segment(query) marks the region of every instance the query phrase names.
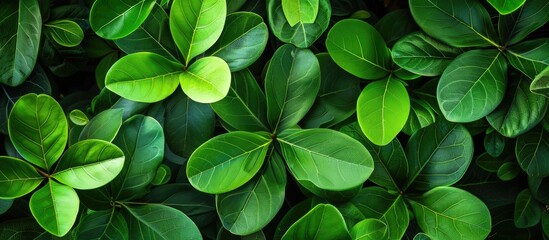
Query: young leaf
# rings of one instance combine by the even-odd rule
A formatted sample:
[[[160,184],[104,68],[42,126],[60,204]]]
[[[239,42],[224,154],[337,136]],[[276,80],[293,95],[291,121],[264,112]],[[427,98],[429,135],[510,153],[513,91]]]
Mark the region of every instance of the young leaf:
[[[263,132],[253,133],[247,132],[236,131],[216,136],[203,144],[191,155],[187,163],[187,176],[191,184],[197,189],[206,193],[217,194],[231,191],[241,186],[250,180],[259,170],[263,163],[269,147],[272,140],[269,133]]]
[[[542,71],[537,75],[531,83],[529,89],[534,93],[545,96],[545,97],[549,98],[549,66]]]
[[[108,142],[100,140],[91,139],[78,142],[70,147],[68,149],[59,162],[52,177],[60,182],[73,188],[82,190],[98,188],[106,184],[115,178],[120,172],[124,164],[124,154],[118,147]]]
[[[231,86],[226,97],[219,101],[211,104],[212,108],[223,121],[238,130],[245,131],[269,131],[266,114],[266,98],[258,83],[252,74],[248,69],[232,73],[232,77]]]
[[[365,219],[355,225],[351,228],[350,233],[351,239],[356,240],[374,240],[383,239],[387,237],[387,232],[388,226],[382,221],[377,219],[373,219]]]
[[[251,234],[260,230],[268,224],[276,215],[284,202],[286,182],[286,172],[283,160],[277,153],[273,153],[267,161],[265,169],[244,185],[227,193],[216,195],[216,208],[224,228],[234,234],[243,236]]]
[[[333,205],[327,204],[319,204],[298,220],[289,228],[283,236],[281,240],[302,239],[331,240],[341,240],[349,238],[349,234],[342,215]]]
[[[546,68],[549,66],[549,56],[545,53],[549,52],[549,38],[544,38],[542,39],[536,39],[519,43],[519,44],[509,47],[506,55],[511,65],[515,68],[520,71],[531,79],[533,79]]]
[[[186,71],[180,74],[179,79],[183,92],[193,100],[200,103],[212,103],[223,99],[227,94],[230,88],[231,76],[229,67],[225,61],[217,57],[211,56],[202,58],[193,63]]]
[[[164,99],[173,93],[177,88],[179,81],[179,75],[183,72],[183,67],[180,63],[169,60],[155,53],[141,52],[128,55],[122,58],[115,63],[108,72],[106,76],[106,88],[127,99],[134,101],[150,103],[159,101]]]
[[[97,35],[105,39],[118,39],[127,36],[137,29],[146,19],[155,4],[156,0],[113,0],[96,0],[90,10],[90,25]]]
[[[42,181],[45,178],[39,174],[34,167],[25,161],[16,158],[0,156],[0,199],[7,199],[18,198],[27,194],[34,190]]]
[[[506,96],[501,104],[492,112],[486,116],[486,118],[492,127],[504,136],[510,138],[514,138],[526,132],[534,127],[542,120],[545,115],[547,107],[547,102],[545,97],[533,93],[529,90],[531,82],[527,77],[521,75],[518,84],[516,81],[511,83],[513,85],[507,92]]]
[[[549,154],[549,133],[540,127],[537,127],[518,137],[516,141],[515,151],[518,162],[521,167],[529,176],[538,177],[545,177],[549,176],[549,162],[546,158]]]
[[[500,103],[503,99],[507,83],[507,63],[501,53],[495,50],[471,50],[460,55],[453,61],[449,65],[445,70],[440,79],[437,89],[437,93],[438,103],[443,114],[446,119],[453,122],[471,122],[484,117],[494,110]]]
[[[80,110],[78,109],[73,109],[69,114],[69,118],[73,124],[77,125],[78,126],[85,126],[89,121],[89,120],[86,114]]]
[[[227,12],[225,0],[174,0],[171,7],[169,22],[175,43],[183,55],[185,61],[185,65],[188,66],[191,59],[209,49],[218,39],[222,32],[225,22]]]
[[[455,57],[462,53],[461,49],[452,47],[444,44],[434,39],[422,32],[415,32],[402,38],[396,42],[392,50],[392,60],[399,66],[410,72],[424,76],[439,76]]]
[[[17,151],[29,162],[48,171],[53,164],[58,160],[66,146],[68,138],[68,124],[61,106],[50,96],[42,94],[38,95],[31,93],[20,98],[15,104],[10,114],[8,125],[9,135],[12,142]]]
[[[287,163],[289,169],[292,174],[304,187],[313,186],[326,190],[339,191],[351,189],[364,183],[371,174],[373,170],[373,161],[371,155],[361,143],[346,135],[336,131],[328,129],[309,129],[307,130],[287,130],[280,133],[277,139],[280,145],[283,156]],[[326,144],[328,138],[330,142]]]
[[[212,56],[216,56],[226,61],[232,73],[246,68],[256,61],[261,55],[266,46],[268,38],[268,29],[261,16],[251,12],[238,12],[227,15],[225,26],[222,33],[217,41],[209,50]]]
[[[265,79],[265,87],[267,103],[267,119],[273,132],[278,132],[295,126],[306,114],[314,102],[320,85],[320,69],[318,61],[315,55],[309,49],[299,49],[291,45],[287,44],[277,49],[269,63]]]
[[[122,118],[124,111],[123,109],[109,109],[101,112],[91,119],[89,123],[83,128],[80,134],[79,139],[81,141],[87,139],[98,139],[110,142],[114,139],[118,132],[122,124]]]
[[[515,11],[521,7],[526,1],[527,0],[504,0],[506,1],[498,0],[487,0],[489,4],[496,9],[501,15],[506,15],[511,13]]]
[[[44,29],[47,34],[57,43],[65,47],[72,47],[76,46],[80,44],[84,37],[84,33],[80,27],[76,22],[69,20],[56,20],[44,24]]]
[[[290,27],[294,27],[298,23],[314,23],[318,14],[319,8],[319,0],[282,0],[282,9]]]
[[[74,233],[75,238],[80,239],[128,239],[129,233],[128,226],[124,217],[121,213],[114,208],[110,209],[112,210],[108,210],[93,212],[88,214],[82,217],[79,224]]]
[[[496,35],[488,11],[483,7],[481,3],[475,0],[450,1],[414,0],[410,0],[409,2],[412,15],[417,23],[427,34],[451,46],[458,47],[476,47],[499,46],[496,42]]]
[[[389,75],[388,79],[371,82],[363,89],[358,99],[357,106],[357,117],[361,128],[366,137],[372,142],[377,145],[383,146],[391,142],[403,128],[408,118],[410,110],[410,101],[407,90],[399,80]]]
[[[173,208],[161,205],[149,204],[138,206],[124,205],[124,209],[128,212],[129,239],[156,239],[165,240],[178,239],[199,240],[203,239],[199,230],[192,220],[183,213]]]
[[[326,47],[333,60],[342,68],[348,72],[360,78],[370,80],[385,77],[389,73],[391,66],[391,56],[383,38],[375,28],[369,24],[360,20],[352,19],[347,19],[337,22],[331,29],[328,34],[326,41]]]
[[[0,66],[0,83],[12,86],[17,86],[23,83],[33,70],[37,59],[40,42],[42,19],[40,12],[38,0],[23,0],[15,1],[5,0],[1,2],[2,7],[0,11],[0,29],[2,29],[0,36]]]
[[[491,223],[490,212],[484,203],[472,194],[460,189],[451,187],[437,187],[427,192],[421,196],[409,201],[417,220],[418,224],[423,231],[434,239],[459,239],[468,240],[485,239],[491,231]]]
[[[68,233],[75,222],[78,215],[79,206],[80,202],[77,194],[73,188],[58,183],[52,179],[50,179],[45,186],[33,193],[29,202],[29,207],[36,221],[48,232],[56,236],[61,237]]]
[[[523,40],[528,35],[544,25],[549,21],[549,3],[545,0],[528,0],[523,4],[521,8],[509,15],[501,15],[499,18],[498,24],[500,38],[505,45],[508,46],[515,44]]]
[[[540,222],[542,213],[544,214],[539,206],[537,201],[533,197],[529,189],[525,189],[519,193],[516,199],[514,211],[514,222],[516,227],[521,228],[527,228],[532,227],[536,225]]]

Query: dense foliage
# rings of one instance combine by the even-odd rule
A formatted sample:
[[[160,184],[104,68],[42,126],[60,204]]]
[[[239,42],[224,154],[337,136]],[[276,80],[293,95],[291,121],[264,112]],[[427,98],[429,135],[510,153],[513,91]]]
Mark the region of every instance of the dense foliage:
[[[113,0],[0,0],[0,137],[0,239],[391,239],[549,239],[549,27],[549,1],[540,0]]]

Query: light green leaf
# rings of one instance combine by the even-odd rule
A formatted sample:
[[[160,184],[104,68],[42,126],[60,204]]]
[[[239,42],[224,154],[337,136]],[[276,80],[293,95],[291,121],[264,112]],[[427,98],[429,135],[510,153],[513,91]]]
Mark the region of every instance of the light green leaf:
[[[438,84],[437,91],[438,104],[445,118],[450,121],[455,122],[471,122],[482,118],[490,113],[500,104],[503,99],[507,83],[507,63],[501,53],[496,50],[471,50],[460,55],[453,61],[451,62],[442,75]]]
[[[516,198],[514,212],[514,222],[516,227],[521,228],[527,228],[532,227],[536,225],[540,222],[542,213],[544,214],[537,201],[533,197],[529,189],[525,189],[520,192]]]
[[[118,39],[127,36],[137,29],[146,19],[155,4],[156,0],[96,0],[90,10],[90,25],[97,35],[105,39]]]
[[[402,129],[407,121],[410,110],[410,101],[407,90],[399,80],[389,75],[388,79],[371,82],[363,89],[358,99],[357,106],[357,117],[361,128],[366,137],[372,142],[377,145],[386,145],[392,141]]]
[[[238,12],[227,15],[225,26],[222,33],[217,41],[209,50],[212,56],[216,56],[221,58],[226,61],[232,73],[246,68],[256,61],[261,55],[266,46],[268,38],[268,28],[260,16],[252,12]]]
[[[226,0],[174,0],[171,7],[169,22],[175,43],[183,55],[185,61],[185,65],[188,66],[191,59],[209,49],[218,39],[222,32],[224,26],[227,13]]]
[[[282,206],[285,198],[286,176],[286,171],[284,163],[282,159],[277,153],[273,153],[267,161],[265,168],[251,180],[242,186],[227,193],[216,195],[216,208],[224,228],[236,235],[248,235],[261,230],[275,217]]]
[[[12,86],[17,86],[23,83],[33,70],[36,62],[39,49],[42,26],[42,20],[38,0],[20,0],[18,1],[2,1],[2,7],[0,11],[0,38],[0,83]]]
[[[294,223],[286,232],[283,236],[281,240],[302,239],[331,240],[340,240],[349,239],[349,234],[342,215],[333,205],[327,204],[319,204]]]
[[[25,161],[16,158],[0,156],[0,199],[7,199],[18,198],[27,194],[34,190],[42,181],[44,177],[40,175],[34,167]]]
[[[320,69],[318,61],[315,55],[309,49],[300,49],[288,44],[286,44],[277,49],[269,63],[265,79],[265,87],[267,102],[267,119],[273,132],[278,132],[295,126],[306,114],[314,102],[320,85]]]
[[[240,131],[235,131],[216,136],[203,144],[191,155],[187,163],[187,167],[186,172],[190,182],[195,188],[206,193],[217,194],[231,191],[241,186],[250,180],[259,170],[263,163],[272,139],[268,133],[264,132],[253,133]]]
[[[89,121],[89,120],[86,114],[80,110],[78,109],[73,109],[69,114],[69,118],[73,124],[77,125],[78,126],[85,126]]]
[[[290,27],[294,27],[298,23],[314,23],[317,17],[319,9],[319,0],[282,0],[282,9]]]
[[[128,239],[129,233],[128,226],[125,219],[123,215],[114,208],[110,210],[100,211],[90,213],[82,217],[78,226],[75,231],[74,235],[76,239],[88,239],[107,240],[124,239]]]
[[[545,177],[549,176],[549,161],[547,161],[547,156],[549,156],[549,133],[544,129],[540,127],[536,127],[528,132],[519,136],[516,141],[515,151],[518,162],[521,167],[529,176],[538,177]]]
[[[448,1],[444,0],[410,0],[409,3],[411,12],[417,24],[429,35],[451,46],[458,47],[476,47],[499,46],[496,42],[496,34],[488,12],[479,1],[473,0]]]
[[[52,179],[50,179],[45,186],[33,193],[30,199],[29,207],[36,221],[48,232],[56,236],[61,237],[68,233],[74,224],[78,215],[80,201],[76,192],[70,187],[58,183]]]
[[[524,3],[520,9],[508,15],[500,15],[498,23],[498,31],[502,42],[509,46],[517,43],[521,41],[531,33],[543,26],[549,21],[549,2],[545,0],[529,0]]]
[[[502,15],[506,15],[512,13],[521,7],[526,1],[527,0],[487,0],[488,3],[493,7]]]
[[[337,22],[331,29],[328,34],[326,41],[326,47],[333,60],[342,68],[348,72],[360,78],[369,80],[378,79],[386,76],[390,72],[391,64],[391,54],[385,43],[384,39],[374,27],[367,23],[360,20],[352,19],[347,19]]]
[[[460,189],[451,187],[437,187],[414,199],[409,201],[417,220],[418,224],[423,231],[434,239],[442,239],[481,240],[486,238],[490,232],[491,228],[491,223],[490,212],[484,203],[472,194]]]
[[[534,93],[542,95],[548,98],[549,98],[549,67],[546,67],[543,71],[538,74],[531,83],[529,89]]]
[[[120,172],[124,164],[124,153],[116,146],[108,142],[101,140],[92,139],[79,142],[69,147],[59,162],[52,177],[60,182],[73,188],[82,190],[98,188],[106,184],[115,178]]]
[[[193,100],[200,103],[212,103],[223,99],[227,94],[230,88],[231,76],[229,67],[225,61],[217,57],[211,56],[202,58],[193,63],[186,71],[180,74],[179,79],[183,92]]]
[[[549,38],[544,38],[540,39],[536,39],[522,42],[516,45],[512,46],[507,49],[507,58],[512,66],[516,69],[520,71],[531,79],[535,79],[536,76],[549,66],[549,56],[545,53],[549,52]]]
[[[365,219],[358,223],[351,228],[350,233],[351,239],[356,240],[375,240],[382,239],[386,238],[387,232],[387,225],[383,221],[376,219]]]
[[[83,128],[80,134],[79,139],[81,141],[87,139],[98,139],[110,142],[114,139],[118,132],[122,124],[122,119],[124,111],[123,109],[109,109],[101,112],[91,119],[89,123]]]
[[[284,158],[292,175],[306,188],[313,186],[324,190],[339,191],[347,190],[363,184],[373,171],[374,164],[371,156],[364,146],[354,139],[344,134],[334,130],[328,129],[309,129],[305,130],[286,130],[279,134],[277,139],[280,145],[282,152]],[[329,138],[329,142],[325,141]]]
[[[397,65],[410,72],[424,76],[439,76],[455,57],[462,53],[461,49],[448,46],[434,39],[422,32],[415,32],[404,37],[397,41],[392,49],[392,59]]]
[[[141,52],[127,55],[116,62],[107,73],[106,78],[106,88],[127,99],[140,102],[156,102],[164,99],[173,93],[177,88],[179,81],[179,75],[183,72],[183,67],[180,63],[169,60],[155,53]]]
[[[151,204],[136,206],[124,205],[124,209],[128,212],[129,235],[129,239],[154,239],[169,240],[178,239],[199,240],[203,239],[199,230],[192,220],[183,213],[173,208],[161,205]]]
[[[84,33],[80,26],[75,22],[71,20],[55,20],[44,24],[44,29],[47,34],[57,43],[65,47],[74,47],[80,44],[84,37]]]
[[[31,93],[20,98],[15,104],[10,114],[8,125],[9,135],[12,142],[18,153],[22,155],[24,159],[37,166],[49,171],[50,167],[58,160],[66,146],[68,138],[68,124],[61,106],[50,96],[42,94],[38,95]]]
[[[424,233],[419,233],[415,235],[413,239],[414,240],[432,240],[432,238],[426,234]]]

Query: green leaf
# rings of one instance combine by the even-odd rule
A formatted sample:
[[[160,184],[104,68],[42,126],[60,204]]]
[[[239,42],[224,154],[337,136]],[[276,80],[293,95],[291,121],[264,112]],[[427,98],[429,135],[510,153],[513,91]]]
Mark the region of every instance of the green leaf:
[[[358,186],[364,183],[372,173],[374,165],[371,155],[364,146],[354,139],[342,133],[329,129],[309,129],[305,130],[287,130],[280,133],[277,139],[280,145],[282,152],[284,158],[292,175],[305,187],[313,186],[324,190],[339,191],[347,190]],[[329,142],[325,141],[329,138]]]
[[[172,175],[170,167],[164,164],[161,164],[156,173],[155,176],[151,182],[151,184],[156,185],[162,185],[167,183],[170,179]]]
[[[78,215],[80,201],[76,192],[70,187],[58,183],[52,179],[50,179],[45,186],[33,193],[30,199],[29,207],[35,219],[45,230],[54,235],[60,237],[68,233],[74,224]]]
[[[251,12],[238,12],[227,15],[224,29],[216,43],[207,51],[212,53],[210,55],[219,57],[228,63],[231,72],[234,72],[242,70],[246,68],[256,61],[261,55],[266,46],[268,38],[268,28],[261,17],[261,16]]]
[[[531,33],[543,26],[549,21],[549,3],[545,0],[529,0],[524,3],[520,9],[508,15],[500,15],[498,24],[500,39],[508,46],[515,44],[521,41]]]
[[[18,198],[27,194],[34,190],[42,181],[44,177],[40,175],[34,167],[25,161],[16,158],[0,156],[0,199],[7,199]]]
[[[263,231],[261,230],[257,232],[247,235],[243,236],[235,235],[223,228],[220,228],[219,232],[217,235],[216,240],[265,240],[267,239]]]
[[[383,221],[375,219],[365,219],[355,225],[351,228],[350,233],[351,239],[356,240],[375,240],[382,239],[386,238],[387,232],[388,227]]]
[[[17,86],[23,83],[33,70],[36,62],[39,49],[42,26],[42,21],[38,0],[20,0],[18,1],[3,1],[0,13],[0,29],[2,29],[0,36],[0,73],[0,83],[12,86]]]
[[[44,24],[44,29],[47,34],[57,43],[65,47],[72,47],[76,46],[80,44],[84,37],[84,33],[80,26],[75,22],[71,20],[55,20]]]
[[[527,0],[487,0],[488,3],[493,7],[502,15],[506,15],[512,13],[521,7],[526,1]]]
[[[113,143],[120,147],[125,156],[124,166],[120,174],[109,184],[111,196],[114,199],[122,201],[140,197],[146,193],[150,183],[153,179],[164,157],[164,136],[160,124],[153,118],[141,115],[135,115],[124,122],[118,134]]]
[[[73,188],[82,190],[98,188],[106,184],[115,178],[120,172],[124,164],[124,154],[118,147],[108,142],[101,140],[92,139],[79,142],[69,147],[59,162],[52,177],[60,182]]]
[[[434,39],[422,32],[415,32],[402,38],[396,42],[392,50],[392,59],[397,65],[410,72],[424,76],[439,76],[455,57],[462,53],[461,49],[452,47],[442,43]]]
[[[542,229],[546,237],[549,237],[549,214],[542,214],[542,228],[544,229]]]
[[[492,156],[488,153],[486,152],[481,154],[476,158],[475,162],[478,167],[487,172],[496,173],[505,162],[506,159],[502,159],[495,157]]]
[[[40,234],[44,231],[36,222],[32,217],[24,217],[26,218],[21,218],[5,221],[4,221],[0,227],[0,239],[8,239],[10,240],[15,239],[34,239]]]
[[[115,63],[120,59],[119,52],[111,52],[100,60],[95,70],[95,77],[97,85],[101,90],[106,87],[105,86],[105,82],[108,71],[112,66]]]
[[[191,59],[207,50],[217,41],[221,34],[224,26],[227,13],[226,0],[173,0],[170,13],[169,24],[175,43],[183,55],[185,61],[185,65],[188,66]]]
[[[69,114],[69,118],[73,124],[77,125],[78,126],[85,126],[89,121],[89,120],[86,114],[80,110],[78,109],[73,109]]]
[[[6,212],[10,209],[13,204],[14,200],[12,199],[0,199],[0,215],[4,214]]]
[[[139,206],[123,205],[125,210],[128,212],[129,235],[129,239],[158,239],[167,240],[178,239],[199,240],[203,239],[199,230],[192,220],[183,213],[175,209],[166,206],[149,204]]]
[[[122,58],[115,63],[108,72],[106,76],[106,88],[125,98],[133,101],[150,103],[159,101],[164,99],[173,93],[177,88],[179,81],[179,75],[183,72],[183,67],[180,63],[169,60],[155,53],[141,52],[128,55]]]
[[[374,27],[367,23],[360,20],[352,19],[347,19],[338,22],[330,29],[326,41],[326,47],[333,60],[342,68],[348,72],[360,78],[370,80],[385,77],[390,72],[391,64],[391,54],[385,43],[384,39]]]
[[[484,203],[472,194],[460,189],[451,187],[437,187],[410,201],[409,202],[416,217],[417,222],[420,227],[426,234],[434,239],[461,239],[466,240],[485,239],[491,231],[491,223],[490,212]]]
[[[319,9],[319,0],[282,0],[282,8],[287,21],[290,27],[294,27],[297,23],[314,23],[317,17]]]
[[[545,115],[547,107],[547,102],[545,97],[533,93],[529,90],[531,82],[528,78],[521,75],[518,81],[513,81],[502,103],[492,112],[488,115],[486,117],[491,126],[504,136],[508,138],[514,138],[526,132],[536,126],[542,120]]]
[[[375,23],[375,27],[380,34],[381,34],[388,46],[390,48],[400,39],[413,32],[419,30],[419,28],[414,21],[410,12],[408,9],[398,9],[396,10],[392,10],[386,14],[380,19]]]
[[[415,235],[413,239],[414,240],[431,240],[432,238],[426,234],[424,233],[419,233]]]
[[[123,0],[117,0],[113,1],[109,0],[96,0],[90,10],[90,17],[89,21],[91,27],[97,35],[105,39],[118,39],[127,36],[137,29],[146,19],[155,4],[156,0],[131,0],[127,1]]]
[[[206,193],[217,194],[231,191],[241,186],[250,180],[259,170],[264,161],[268,149],[272,140],[269,134],[264,132],[253,133],[247,132],[236,131],[220,135],[210,139],[199,147],[190,157],[187,163],[186,173],[191,184],[197,189]]]
[[[8,125],[9,135],[12,142],[17,151],[29,162],[48,171],[53,164],[58,160],[66,146],[68,137],[68,124],[61,106],[50,96],[42,94],[38,95],[31,93],[20,98],[15,104],[10,114]]]
[[[458,47],[476,47],[499,46],[496,42],[495,31],[488,12],[479,1],[474,0],[452,1],[430,0],[410,0],[409,2],[412,15],[419,26],[429,35],[451,46]]]
[[[195,62],[184,72],[180,74],[179,79],[183,92],[193,100],[200,103],[211,103],[216,102],[222,99],[227,95],[230,88],[231,76],[229,67],[225,61],[220,58],[212,56],[199,59]]]
[[[540,222],[542,213],[544,214],[539,206],[537,201],[533,197],[529,189],[525,189],[520,192],[516,198],[515,206],[514,211],[514,222],[516,227],[521,228],[527,228],[532,227],[536,225]]]
[[[448,66],[442,75],[438,84],[437,91],[438,104],[445,118],[450,121],[455,122],[471,122],[482,118],[490,113],[500,104],[503,99],[507,83],[507,63],[501,53],[495,50],[471,50],[460,55],[453,61]]]
[[[284,203],[286,182],[286,172],[284,163],[282,159],[277,153],[273,153],[267,162],[265,168],[251,180],[242,186],[227,193],[216,195],[216,208],[224,228],[236,235],[248,235],[261,230],[274,218]]]
[[[121,214],[113,208],[111,210],[99,211],[90,213],[82,217],[78,226],[75,231],[74,235],[76,239],[96,239],[100,240],[107,239],[128,239],[129,235],[128,225],[122,214]]]
[[[123,109],[109,109],[101,112],[91,119],[89,123],[83,128],[79,137],[80,141],[87,139],[98,139],[110,142],[114,139],[118,132],[122,124],[122,118],[124,113]]]
[[[516,45],[512,46],[507,49],[507,58],[512,66],[516,69],[520,71],[531,79],[535,79],[536,76],[549,66],[549,56],[544,53],[549,52],[549,38],[544,38],[540,39],[536,39],[522,42]]]
[[[406,134],[411,135],[422,128],[426,127],[432,124],[436,121],[436,114],[426,101],[419,99],[413,99],[412,97],[410,107],[410,113],[408,117],[407,121],[402,131]]]
[[[327,204],[319,204],[294,223],[285,233],[282,238],[283,240],[300,239],[332,240],[349,239],[349,234],[342,215],[333,205]]]
[[[533,92],[533,93],[542,95],[548,98],[549,98],[549,67],[547,67],[537,75],[536,76],[532,82],[529,89]]]
[[[483,141],[483,144],[485,149],[487,153],[493,157],[499,157],[503,152],[505,148],[506,142],[506,138],[502,136],[499,132],[492,128],[490,128],[486,131],[486,135]]]
[[[258,83],[252,74],[248,69],[232,73],[231,87],[226,97],[219,101],[211,104],[212,108],[216,113],[224,122],[238,130],[245,131],[269,131],[266,114],[266,98]]]
[[[538,177],[545,177],[549,176],[549,161],[547,161],[547,156],[549,156],[549,133],[544,129],[540,127],[537,127],[518,137],[516,141],[515,151],[518,162],[521,167],[529,176]]]
[[[549,204],[549,178],[540,178],[528,176],[528,186],[531,191],[532,195],[540,202],[545,204]]]
[[[154,4],[151,12],[142,24],[134,31],[130,34],[113,42],[123,51],[128,54],[140,52],[152,52],[174,61],[179,61],[182,57],[177,48],[170,32],[168,14],[158,4]]]
[[[331,4],[329,0],[318,0],[318,12],[315,20],[311,23],[299,22],[292,27],[286,18],[283,7],[283,0],[267,0],[267,15],[270,28],[276,37],[283,42],[292,44],[299,48],[309,48],[316,40],[320,38],[323,33],[327,28],[330,22],[331,10]],[[316,2],[317,0],[311,0]]]
[[[366,137],[375,144],[383,146],[391,142],[403,128],[408,118],[410,110],[410,101],[407,90],[399,80],[389,75],[388,79],[371,82],[363,89],[358,99],[357,106],[357,117],[361,128]]]
[[[503,164],[502,164],[498,170],[497,175],[501,180],[505,181],[509,181],[517,177],[521,172],[521,170],[517,163],[513,162],[507,162]]]
[[[295,126],[306,114],[314,102],[320,85],[320,69],[318,61],[315,55],[309,49],[299,49],[291,45],[286,44],[277,49],[268,65],[265,81],[265,87],[267,103],[267,119],[273,132],[278,132]]]

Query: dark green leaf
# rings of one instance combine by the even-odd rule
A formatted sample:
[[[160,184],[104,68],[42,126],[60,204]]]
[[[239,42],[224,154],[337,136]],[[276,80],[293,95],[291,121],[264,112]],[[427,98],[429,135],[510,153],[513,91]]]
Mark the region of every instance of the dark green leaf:
[[[76,46],[80,44],[84,37],[84,33],[80,26],[76,22],[69,20],[55,20],[44,24],[44,29],[47,34],[57,43],[65,47],[72,47]]]
[[[521,7],[526,1],[527,0],[508,0],[504,1],[498,0],[487,0],[489,4],[496,9],[501,15],[506,15],[511,13],[515,11]]]
[[[81,219],[79,224],[74,235],[76,239],[88,239],[107,240],[124,239],[128,239],[129,233],[128,226],[122,214],[121,214],[113,208],[112,210],[99,211],[90,213],[86,215]]]
[[[534,93],[542,95],[549,98],[549,67],[546,67],[544,70],[537,75],[536,76],[532,82],[529,89]]]
[[[526,189],[519,193],[516,199],[515,205],[514,216],[514,222],[516,227],[521,228],[525,228],[532,227],[538,224],[541,219],[542,211],[537,202],[533,197],[530,190]]]
[[[282,238],[283,240],[300,239],[332,240],[349,239],[350,237],[342,215],[333,205],[327,204],[319,204],[298,220],[288,229]]]
[[[531,79],[535,79],[536,76],[549,66],[549,56],[545,53],[549,52],[549,38],[544,38],[542,39],[538,39],[527,41],[522,42],[516,45],[512,46],[507,49],[507,57],[511,65],[515,68],[520,71]]]
[[[114,139],[118,132],[122,124],[123,109],[109,109],[101,112],[90,120],[90,121],[83,129],[80,135],[79,140],[92,139],[98,139],[110,142]]]
[[[500,16],[498,24],[500,38],[506,45],[510,45],[518,43],[531,33],[546,24],[549,20],[549,3],[545,0],[528,0],[523,4],[521,8],[511,14]]]
[[[202,238],[199,230],[192,220],[183,213],[175,209],[166,206],[150,204],[136,206],[124,205],[124,209],[128,212],[129,239],[156,239],[169,240],[176,239],[201,240]]]
[[[352,227],[350,231],[350,235],[353,240],[375,240],[382,239],[386,238],[387,232],[388,227],[383,221],[375,219],[365,219]]]
[[[154,0],[132,0],[128,1],[120,0],[96,0],[93,5],[90,12],[90,24],[95,33],[101,37],[107,39],[118,39],[127,36],[137,29],[145,20],[151,11],[156,1]]]
[[[513,162],[507,162],[503,164],[502,164],[499,169],[498,168],[497,174],[500,179],[504,181],[509,181],[517,177],[521,172],[521,170],[517,163]]]
[[[162,185],[167,183],[171,178],[171,171],[170,167],[164,164],[161,164],[157,170],[157,171],[152,181],[151,180],[151,184],[156,185]]]
[[[485,149],[488,154],[495,158],[495,157],[499,157],[503,152],[505,148],[506,142],[506,138],[502,136],[499,132],[492,128],[489,128],[483,141],[483,144]]]
[[[183,92],[193,100],[202,103],[212,103],[221,100],[227,95],[230,88],[231,76],[229,67],[225,61],[218,57],[210,56],[199,59],[195,62],[185,71],[180,74],[179,79]]]
[[[545,211],[545,214],[542,214],[542,221],[541,219],[542,225],[542,229],[546,237],[549,237],[549,213],[548,215]]]
[[[418,27],[413,19],[409,10],[403,9],[398,9],[388,13],[381,18],[375,25],[375,27],[377,30],[383,37],[388,46],[388,47],[392,47],[398,40],[402,38],[408,34],[418,30]]]
[[[25,195],[37,188],[44,178],[44,177],[39,174],[32,165],[22,160],[15,158],[2,156],[0,159],[0,199],[8,199],[17,198]]]
[[[219,232],[217,236],[216,240],[265,240],[267,239],[263,231],[259,231],[248,235],[243,236],[235,235],[223,228],[220,228]]]
[[[0,215],[4,214],[6,212],[10,209],[12,205],[14,200],[12,199],[0,199]]]
[[[407,121],[402,131],[406,134],[411,135],[417,131],[432,124],[436,121],[436,115],[435,113],[426,101],[418,99],[413,99],[412,97],[410,107],[411,105],[410,113]]]
[[[34,219],[26,217],[28,218],[21,218],[5,221],[0,225],[0,238],[3,239],[13,240],[18,239],[33,239],[37,236],[44,231],[36,222]]]
[[[503,159],[491,156],[489,153],[486,152],[481,154],[477,157],[475,162],[477,166],[481,168],[485,171],[489,172],[496,173],[505,162],[506,159]]]
[[[549,178],[540,178],[528,176],[528,184],[529,188],[536,199],[542,203],[547,204],[549,204]]]
[[[519,164],[524,171],[529,175],[535,177],[545,177],[549,176],[549,161],[547,161],[547,156],[549,156],[549,133],[540,127],[537,127],[518,137],[516,141],[515,153]]]

